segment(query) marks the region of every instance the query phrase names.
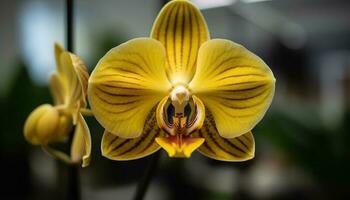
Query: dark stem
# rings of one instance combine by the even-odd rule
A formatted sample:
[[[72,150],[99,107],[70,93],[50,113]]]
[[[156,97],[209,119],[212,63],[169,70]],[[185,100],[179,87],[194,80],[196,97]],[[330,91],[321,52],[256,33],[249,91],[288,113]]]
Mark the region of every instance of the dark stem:
[[[74,3],[73,5],[73,0],[66,0],[66,42],[67,50],[71,52],[73,52],[73,38],[74,34],[73,29],[73,16],[74,8],[73,10]]]
[[[138,182],[135,198],[134,196],[134,200],[143,200],[149,187],[151,181],[155,173],[158,168],[159,161],[161,157],[161,151],[158,151],[153,155],[146,169],[143,177],[139,183]]]
[[[80,200],[81,198],[80,184],[79,173],[79,167],[81,166],[72,165],[70,167],[69,165],[67,176],[68,176],[67,193],[68,194],[67,199],[70,200]]]
[[[80,200],[81,198],[80,178],[79,173],[80,165],[67,165],[67,200]],[[69,146],[73,145],[72,144],[74,133],[75,126],[69,136]]]
[[[68,180],[67,187],[67,199],[70,200],[80,200],[81,198],[80,184],[79,173],[79,166],[71,165],[72,166],[68,166],[67,173]],[[73,0],[66,0],[66,42],[67,50],[71,52],[75,51],[74,50],[74,33],[73,28],[74,22],[73,24],[74,14],[74,4]],[[74,134],[73,130],[69,136],[69,145],[72,145],[73,138]]]

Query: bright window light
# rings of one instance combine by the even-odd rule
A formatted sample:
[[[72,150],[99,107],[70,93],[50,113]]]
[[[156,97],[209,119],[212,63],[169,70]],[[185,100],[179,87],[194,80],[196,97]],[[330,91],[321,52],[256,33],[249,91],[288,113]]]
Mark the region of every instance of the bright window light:
[[[55,68],[55,62],[53,50],[53,44],[57,41],[62,41],[63,37],[63,28],[64,28],[61,14],[59,10],[44,1],[28,1],[28,3],[24,4],[21,10],[19,21],[21,52],[23,56],[25,64],[29,67],[29,73],[35,82],[42,85],[47,84],[49,76]]]
[[[241,0],[242,2],[247,3],[255,3],[260,2],[269,1],[271,0]]]
[[[229,6],[235,3],[238,0],[190,0],[199,7],[199,9],[203,10],[204,9],[208,9],[212,8],[221,7]]]

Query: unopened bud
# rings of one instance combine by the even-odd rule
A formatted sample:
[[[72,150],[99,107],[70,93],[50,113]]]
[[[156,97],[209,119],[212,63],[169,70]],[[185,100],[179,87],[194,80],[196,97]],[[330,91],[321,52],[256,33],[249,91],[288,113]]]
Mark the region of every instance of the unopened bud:
[[[24,130],[24,135],[28,142],[32,143],[33,144],[44,144],[57,137],[57,133],[58,127],[60,123],[60,117],[59,113],[55,108],[48,104],[43,104],[45,105],[42,105],[37,108],[30,114],[25,123]]]

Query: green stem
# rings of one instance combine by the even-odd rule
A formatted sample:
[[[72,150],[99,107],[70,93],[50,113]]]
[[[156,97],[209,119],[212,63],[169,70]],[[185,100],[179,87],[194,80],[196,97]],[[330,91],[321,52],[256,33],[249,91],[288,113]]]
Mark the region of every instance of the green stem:
[[[147,191],[147,190],[149,187],[150,183],[158,168],[159,161],[161,157],[161,151],[158,151],[153,155],[146,169],[143,177],[139,183],[137,187],[136,194],[134,198],[134,200],[143,200]]]
[[[70,156],[63,152],[55,149],[50,146],[47,143],[46,145],[42,145],[43,150],[47,153],[61,162],[62,162],[68,165],[73,165],[77,163],[72,162],[71,158],[70,157]]]

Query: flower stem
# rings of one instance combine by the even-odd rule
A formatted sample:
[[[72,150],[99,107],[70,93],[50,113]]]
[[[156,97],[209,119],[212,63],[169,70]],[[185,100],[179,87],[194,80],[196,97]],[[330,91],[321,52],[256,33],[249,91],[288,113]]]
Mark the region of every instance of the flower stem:
[[[73,52],[74,49],[73,44],[73,34],[74,36],[73,29],[73,14],[74,8],[73,10],[74,4],[73,0],[66,0],[66,41],[67,49],[68,51]]]
[[[57,150],[53,148],[47,144],[43,145],[42,144],[42,149],[47,153],[58,160],[68,165],[73,165],[77,163],[73,163],[70,157],[65,153],[61,151]]]
[[[161,157],[161,151],[158,151],[153,155],[146,169],[143,177],[139,183],[137,187],[136,194],[134,197],[134,200],[143,200],[147,191],[147,190],[149,187],[151,180],[158,168],[159,161]]]
[[[68,193],[67,198],[69,200],[80,200],[81,198],[80,184],[79,173],[79,167],[74,165],[68,165],[68,172],[67,177],[68,175],[67,192]],[[66,40],[67,50],[71,52],[75,51],[74,50],[74,37],[73,27],[74,23],[73,19],[74,15],[74,0],[66,0]],[[73,130],[69,136],[69,145],[71,145],[73,140],[74,132]]]
[[[68,172],[68,182],[67,187],[68,191],[67,192],[68,194],[67,199],[70,200],[80,200],[81,198],[80,184],[79,173],[79,167],[81,166],[73,165],[69,165]]]

